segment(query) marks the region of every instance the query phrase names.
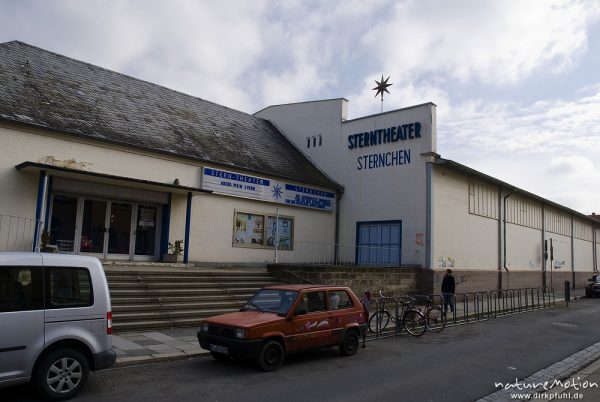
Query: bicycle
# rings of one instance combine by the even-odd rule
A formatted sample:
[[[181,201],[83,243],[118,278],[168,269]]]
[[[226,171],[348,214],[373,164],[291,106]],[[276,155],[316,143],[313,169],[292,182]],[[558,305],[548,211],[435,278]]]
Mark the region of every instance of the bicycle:
[[[424,298],[425,302],[424,306],[423,311],[413,305],[412,307],[416,308],[423,313],[425,317],[427,325],[427,330],[432,332],[437,333],[441,332],[445,327],[447,322],[446,318],[446,314],[444,313],[441,305],[434,305],[432,299],[428,296],[422,296],[419,298]],[[416,298],[413,297],[412,300],[416,302]]]
[[[396,324],[397,327],[403,326],[410,335],[417,337],[423,335],[427,329],[427,324],[425,316],[417,309],[413,307],[412,297],[404,296],[410,300],[407,302],[398,300],[398,298],[394,298],[395,302],[400,304],[401,310],[398,315],[392,314],[386,305],[385,298],[381,290],[379,290],[380,297],[378,301],[378,310],[370,317],[368,324],[369,331],[375,333],[381,333],[388,325],[390,321]]]

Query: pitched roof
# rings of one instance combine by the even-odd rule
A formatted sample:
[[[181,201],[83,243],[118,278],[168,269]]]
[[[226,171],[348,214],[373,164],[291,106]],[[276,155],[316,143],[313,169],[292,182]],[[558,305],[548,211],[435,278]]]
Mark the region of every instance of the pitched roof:
[[[316,167],[280,132],[267,120],[154,84],[73,59],[17,41],[0,43],[0,119],[61,132],[84,138],[153,151],[236,169],[274,176],[330,188],[341,188]]]

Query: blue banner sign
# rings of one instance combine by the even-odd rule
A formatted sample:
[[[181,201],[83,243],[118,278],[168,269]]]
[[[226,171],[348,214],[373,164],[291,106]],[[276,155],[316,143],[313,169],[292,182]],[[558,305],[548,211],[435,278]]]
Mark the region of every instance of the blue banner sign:
[[[335,210],[335,193],[324,190],[281,182],[274,180],[205,167],[203,171],[202,188],[216,193],[277,203],[326,210]]]

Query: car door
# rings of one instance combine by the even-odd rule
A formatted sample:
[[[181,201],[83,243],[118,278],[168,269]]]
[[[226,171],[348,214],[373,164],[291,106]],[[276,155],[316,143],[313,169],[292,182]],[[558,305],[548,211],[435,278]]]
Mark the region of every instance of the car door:
[[[299,296],[299,301],[296,306],[292,320],[293,335],[292,346],[294,350],[307,349],[332,344],[332,328],[331,315],[326,306],[326,293],[323,291],[306,291]]]
[[[43,272],[40,255],[31,255],[18,257],[6,255],[0,257],[0,326],[1,330],[0,343],[0,382],[9,380],[26,379],[30,376],[33,365],[37,356],[44,347]]]
[[[334,340],[334,343],[341,343],[341,337],[347,325],[358,321],[358,315],[352,299],[346,290],[331,290],[327,292],[328,308],[331,315],[332,329],[332,336]]]

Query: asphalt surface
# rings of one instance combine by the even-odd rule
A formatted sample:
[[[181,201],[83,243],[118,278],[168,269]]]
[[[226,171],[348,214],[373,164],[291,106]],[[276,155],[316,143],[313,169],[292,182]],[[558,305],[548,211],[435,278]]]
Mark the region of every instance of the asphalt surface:
[[[569,306],[521,314],[469,325],[448,328],[440,334],[427,334],[419,339],[405,336],[371,342],[355,356],[348,358],[340,357],[336,348],[308,352],[287,357],[279,371],[272,373],[259,372],[251,361],[216,362],[208,356],[179,361],[117,368],[92,374],[86,387],[76,401],[244,401],[377,401],[381,400],[432,401],[474,401],[492,394],[499,389],[494,383],[508,383],[528,377],[600,341],[600,326],[597,318],[600,314],[600,299],[580,299]],[[0,401],[36,401],[28,386],[0,390]],[[589,392],[582,400],[599,400]]]

